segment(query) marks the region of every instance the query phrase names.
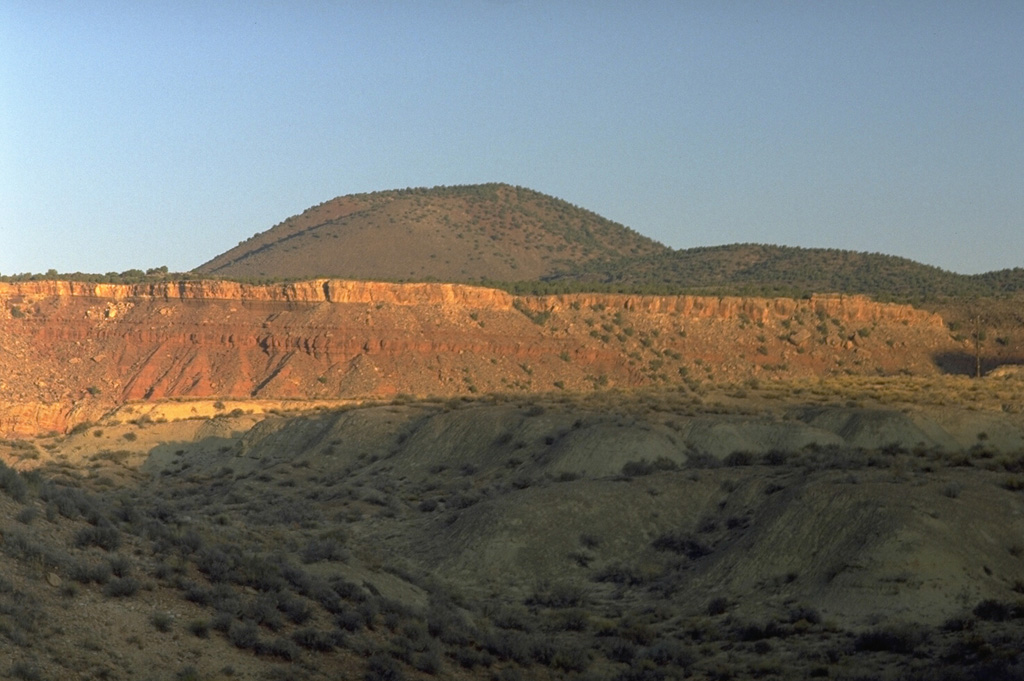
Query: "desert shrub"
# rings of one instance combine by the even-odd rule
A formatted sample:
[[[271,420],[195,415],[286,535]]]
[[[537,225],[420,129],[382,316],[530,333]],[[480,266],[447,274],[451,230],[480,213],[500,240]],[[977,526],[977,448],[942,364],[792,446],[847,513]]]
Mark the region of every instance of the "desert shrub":
[[[73,541],[75,546],[79,547],[94,546],[101,548],[108,552],[116,550],[120,545],[120,533],[114,526],[95,526],[83,528],[76,533]]]
[[[130,575],[132,566],[130,559],[123,555],[117,554],[110,558],[109,563],[113,575],[120,578],[127,577]]]
[[[530,631],[531,627],[531,621],[529,612],[524,608],[520,606],[499,606],[489,612],[491,623],[498,628],[507,630]]]
[[[262,555],[245,555],[238,562],[232,574],[232,581],[237,584],[251,587],[263,592],[275,592],[287,588],[287,584],[282,575],[281,564],[278,560]]]
[[[341,644],[341,638],[339,633],[335,632],[322,631],[317,629],[309,628],[304,628],[293,632],[292,639],[295,643],[303,648],[318,652],[328,652],[333,650],[336,646]]]
[[[34,506],[28,506],[19,511],[15,518],[20,523],[27,525],[32,523],[39,513],[39,509]]]
[[[475,637],[475,633],[472,629],[462,613],[450,602],[437,598],[431,598],[428,608],[426,621],[428,634],[449,645],[468,645]]]
[[[736,467],[753,465],[756,461],[755,455],[747,451],[734,451],[729,454],[723,459],[723,463],[727,466]]]
[[[364,676],[365,681],[402,681],[404,675],[400,663],[383,653],[379,652],[372,655],[367,662],[366,670]]]
[[[28,485],[18,471],[9,467],[0,460],[0,489],[8,496],[20,503],[25,501],[28,491]]]
[[[678,640],[668,639],[659,639],[642,652],[641,658],[650,660],[655,664],[659,666],[677,665],[683,667],[689,667],[694,663],[695,657],[688,647]]]
[[[202,537],[195,529],[190,528],[179,534],[170,536],[170,539],[176,547],[180,549],[183,554],[193,554],[200,550],[204,545],[204,541]]]
[[[235,563],[234,552],[230,552],[221,546],[203,548],[194,556],[197,569],[205,575],[213,583],[229,581]]]
[[[255,624],[251,622],[232,621],[229,626],[227,632],[228,639],[231,644],[240,649],[255,650],[260,643],[258,630]]]
[[[430,675],[435,675],[442,670],[442,662],[440,652],[434,648],[415,653],[412,657],[411,664],[417,670]]]
[[[1002,487],[1010,491],[1019,491],[1024,490],[1024,477],[1021,476],[1007,477],[1002,483]]]
[[[284,621],[277,609],[277,605],[276,600],[269,596],[265,595],[248,602],[241,613],[246,618],[272,631],[279,631],[284,625]]]
[[[509,630],[498,632],[492,632],[482,637],[481,644],[486,650],[501,660],[512,661],[522,665],[528,664],[532,658],[532,640],[528,635],[520,631]]]
[[[551,665],[558,651],[553,640],[548,637],[536,637],[532,639],[531,650],[531,657],[534,662],[546,666]]]
[[[313,616],[313,611],[306,600],[298,597],[282,594],[278,600],[278,609],[291,621],[295,624],[303,624]]]
[[[38,666],[30,662],[22,660],[13,663],[9,670],[9,678],[15,679],[19,679],[23,681],[40,681],[44,678],[41,671]]]
[[[6,554],[25,560],[38,562],[42,566],[53,568],[63,568],[67,562],[67,556],[34,539],[25,532],[19,529],[8,530],[3,536],[2,549]]]
[[[941,492],[944,496],[955,499],[959,497],[963,490],[963,485],[958,482],[950,482],[942,488]]]
[[[301,591],[301,593],[317,603],[332,615],[340,613],[344,608],[342,600],[330,585],[325,582],[319,581],[315,581],[306,588]]]
[[[281,578],[285,581],[297,592],[308,597],[315,589],[322,588],[329,588],[325,583],[312,576],[301,567],[293,564],[282,558],[278,566]]]
[[[760,623],[737,623],[733,629],[734,636],[741,641],[750,642],[754,642],[769,638],[777,638],[786,636],[788,632],[776,622]]]
[[[724,614],[728,608],[729,602],[726,597],[716,597],[710,601],[707,607],[707,611],[709,615],[714,616]]]
[[[1011,618],[1012,614],[1012,608],[1008,605],[993,599],[987,599],[978,603],[973,610],[973,614],[980,619],[988,621],[1001,622]]]
[[[454,495],[448,499],[448,507],[459,510],[471,507],[481,500],[480,496],[476,494],[464,494],[460,493]]]
[[[563,630],[581,632],[586,630],[589,624],[589,616],[586,610],[578,608],[573,608],[561,611],[555,619],[555,626]]]
[[[587,598],[586,591],[580,586],[563,582],[550,583],[544,582],[537,586],[533,594],[526,599],[526,604],[552,608],[566,608],[581,607],[586,604]]]
[[[92,499],[81,490],[50,483],[46,483],[41,486],[39,494],[41,499],[54,507],[57,513],[69,519],[76,519],[80,517],[93,518],[100,515]]]
[[[351,632],[355,632],[365,627],[366,623],[365,617],[356,610],[352,609],[347,609],[335,615],[335,622],[340,629]]]
[[[788,620],[790,624],[796,624],[802,622],[812,625],[819,625],[822,621],[821,614],[815,608],[805,605],[798,605],[789,611],[788,616]]]
[[[594,580],[600,582],[618,584],[628,586],[636,586],[646,582],[647,578],[640,569],[633,565],[618,562],[607,565],[594,575]]]
[[[183,597],[188,601],[201,606],[207,606],[211,604],[213,600],[213,591],[207,587],[198,584],[194,582],[188,582],[183,585]]]
[[[343,556],[343,552],[342,548],[336,540],[332,538],[323,538],[321,539],[312,539],[305,545],[300,553],[300,558],[303,563],[307,564],[325,561],[334,561],[341,560]]]
[[[105,585],[103,591],[104,595],[115,598],[125,598],[130,597],[136,594],[141,586],[137,579],[130,577],[113,579]]]
[[[158,631],[166,633],[171,629],[173,622],[173,618],[168,613],[160,612],[156,612],[151,615],[150,620],[151,623]]]
[[[656,472],[663,471],[673,471],[678,469],[678,464],[674,461],[665,457],[660,457],[653,462],[645,459],[626,462],[621,469],[621,474],[625,477],[640,477],[650,475]]]
[[[602,650],[607,658],[611,661],[628,664],[632,662],[637,655],[637,649],[635,643],[618,636],[605,638],[601,645]]]
[[[953,632],[961,632],[970,630],[975,626],[975,621],[969,617],[958,616],[950,618],[944,621],[941,627],[942,631]]]
[[[887,652],[899,654],[912,654],[923,641],[923,637],[920,632],[909,627],[889,627],[864,632],[857,636],[854,642],[854,649],[859,652]]]
[[[221,611],[216,613],[210,621],[210,628],[216,631],[226,634],[230,631],[231,627],[235,622],[235,617],[231,612]]]
[[[187,630],[197,638],[205,639],[209,636],[210,624],[207,620],[191,620],[187,626]]]
[[[711,469],[720,467],[723,463],[711,454],[702,452],[690,452],[687,456],[686,467],[690,469]]]
[[[199,681],[201,677],[197,668],[192,665],[186,665],[176,672],[175,677],[175,681]]]
[[[101,563],[90,563],[83,561],[76,561],[69,566],[68,571],[68,576],[72,579],[83,584],[96,583],[102,585],[108,583],[112,575],[112,571],[109,564],[105,562]]]
[[[696,559],[711,553],[711,548],[702,542],[685,533],[674,531],[662,534],[653,541],[651,545],[655,550],[676,553],[691,559]]]
[[[300,649],[296,643],[289,639],[279,637],[271,639],[259,640],[253,649],[256,654],[279,658],[290,662],[298,660],[301,654]]]
[[[564,644],[557,648],[550,662],[550,666],[563,671],[570,672],[582,672],[586,670],[590,663],[590,654],[588,649],[579,645]]]
[[[472,645],[462,645],[455,650],[453,654],[455,661],[462,667],[466,669],[471,670],[477,667],[491,667],[494,663],[494,657],[485,650],[481,650]]]

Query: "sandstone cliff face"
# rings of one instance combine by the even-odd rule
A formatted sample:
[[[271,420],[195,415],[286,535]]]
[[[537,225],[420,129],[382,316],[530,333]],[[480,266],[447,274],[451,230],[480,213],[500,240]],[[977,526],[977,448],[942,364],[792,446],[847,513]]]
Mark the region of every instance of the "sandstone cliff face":
[[[934,355],[953,346],[940,317],[908,306],[879,304],[858,296],[822,296],[805,300],[682,296],[578,295],[519,297],[489,288],[449,284],[396,284],[315,279],[307,282],[260,286],[218,281],[194,281],[136,285],[116,285],[55,281],[0,285],[0,435],[64,429],[125,401],[182,397],[347,398],[407,393],[425,395],[594,389],[777,376],[845,373],[936,372]]]

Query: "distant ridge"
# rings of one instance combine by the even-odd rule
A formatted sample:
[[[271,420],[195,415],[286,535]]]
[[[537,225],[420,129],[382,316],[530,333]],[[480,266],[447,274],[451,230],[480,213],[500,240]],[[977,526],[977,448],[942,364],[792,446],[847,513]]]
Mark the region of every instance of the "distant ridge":
[[[336,197],[253,236],[195,269],[193,275],[253,281],[293,280],[327,277],[385,281],[439,281],[489,283],[520,293],[599,291],[669,294],[686,292],[797,297],[818,293],[868,294],[878,299],[920,303],[953,298],[977,298],[1024,292],[1024,269],[1018,268],[966,276],[896,256],[835,249],[806,248],[761,244],[740,244],[673,250],[630,229],[570,203],[529,189],[500,183],[474,185],[393,190]]]
[[[329,277],[382,280],[495,281],[536,280],[566,272],[586,263],[595,267],[628,256],[639,257],[671,252],[668,248],[621,225],[559,199],[524,188],[503,184],[478,185],[396,190],[344,196],[327,201],[250,238],[197,268],[196,274],[245,279],[293,279]]]
[[[921,301],[947,297],[990,296],[1024,291],[1024,269],[1018,268],[975,275],[962,275],[897,256],[835,249],[805,248],[758,244],[734,244],[719,246],[694,248],[626,258],[611,264],[586,264],[555,278],[553,283],[592,285],[635,290],[647,288],[653,291],[710,291],[795,297],[816,293],[833,292],[871,295],[877,298]]]

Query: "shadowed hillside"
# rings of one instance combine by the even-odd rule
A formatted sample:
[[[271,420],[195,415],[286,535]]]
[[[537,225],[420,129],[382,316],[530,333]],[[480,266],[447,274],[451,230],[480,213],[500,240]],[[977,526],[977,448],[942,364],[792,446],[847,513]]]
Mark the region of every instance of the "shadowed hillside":
[[[665,252],[669,249],[616,223],[561,200],[527,189],[501,184],[397,190],[338,197],[314,207],[250,239],[196,269],[197,273],[232,278],[285,278],[338,277],[379,280],[439,280],[443,281],[528,280],[549,276],[584,263],[605,263],[628,255],[639,256]]]
[[[398,679],[628,681],[673,679],[1012,680],[1024,678],[1023,458],[1024,420],[1000,405],[1020,403],[1021,382],[899,379],[802,386],[762,385],[730,403],[672,390],[516,399],[397,401],[288,416],[222,407],[214,417],[179,411],[185,419],[144,418],[131,406],[65,436],[0,442],[0,677],[22,679]]]

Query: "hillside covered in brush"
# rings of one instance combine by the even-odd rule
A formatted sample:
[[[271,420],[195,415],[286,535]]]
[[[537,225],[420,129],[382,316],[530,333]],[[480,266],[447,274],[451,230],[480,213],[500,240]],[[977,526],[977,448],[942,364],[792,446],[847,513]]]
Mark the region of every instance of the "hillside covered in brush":
[[[552,286],[592,288],[600,286],[618,290],[685,291],[705,291],[798,297],[813,293],[834,292],[871,295],[876,298],[921,301],[944,297],[991,296],[1024,291],[1024,269],[1018,268],[975,275],[963,275],[895,256],[835,249],[805,248],[758,244],[733,244],[671,251],[641,256],[629,256],[611,264],[586,263],[551,280]]]
[[[394,190],[338,197],[314,207],[248,239],[195,269],[194,274],[232,279],[293,280],[321,277],[398,281],[502,282],[504,287],[519,293],[603,291],[669,294],[691,292],[799,297],[814,293],[866,294],[882,299],[922,302],[952,297],[989,297],[1024,291],[1024,267],[966,276],[896,256],[843,250],[756,244],[737,244],[674,250],[594,213],[542,193],[505,184],[476,185]]]
[[[668,248],[621,225],[559,199],[524,188],[501,184],[395,190],[338,197],[312,208],[242,242],[238,246],[196,268],[197,274],[227,278],[290,279],[325,277],[378,280],[499,281],[537,280],[587,264],[599,267],[627,256],[647,256],[671,252]]]

